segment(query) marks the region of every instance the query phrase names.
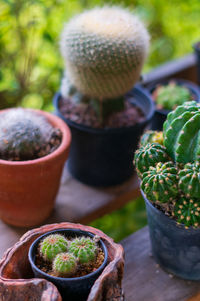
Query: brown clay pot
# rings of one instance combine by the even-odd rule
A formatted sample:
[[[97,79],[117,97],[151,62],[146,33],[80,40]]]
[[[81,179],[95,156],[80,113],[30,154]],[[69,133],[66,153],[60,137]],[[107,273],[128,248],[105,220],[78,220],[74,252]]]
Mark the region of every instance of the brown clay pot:
[[[12,225],[26,227],[38,225],[49,216],[54,206],[55,199],[59,186],[62,170],[65,162],[68,156],[71,139],[71,134],[67,125],[59,118],[47,112],[37,110],[38,113],[46,117],[49,122],[55,127],[60,129],[63,135],[61,144],[53,153],[38,159],[26,161],[12,161],[0,160],[0,190],[1,194],[0,201],[0,218],[7,223]]]
[[[101,238],[105,244],[108,250],[108,264],[93,286],[88,297],[87,301],[120,301],[124,300],[121,285],[124,267],[124,252],[122,246],[113,242],[113,240],[107,236],[101,231],[91,227],[78,224],[68,223],[56,224],[46,225],[30,231],[23,235],[19,242],[18,242],[11,248],[6,251],[0,263],[0,294],[2,300],[11,301],[27,301],[25,300],[34,301],[60,301],[62,300],[59,293],[53,284],[43,279],[36,279],[38,278],[31,279],[33,275],[28,259],[28,255],[29,247],[36,238],[45,233],[54,230],[62,228],[73,229],[80,229],[84,231],[88,231],[93,233]]]

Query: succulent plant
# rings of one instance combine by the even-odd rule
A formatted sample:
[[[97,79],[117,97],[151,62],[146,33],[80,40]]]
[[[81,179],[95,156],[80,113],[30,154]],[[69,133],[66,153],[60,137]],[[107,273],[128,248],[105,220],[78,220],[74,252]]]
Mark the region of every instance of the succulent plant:
[[[182,104],[187,101],[191,101],[191,94],[189,90],[185,87],[176,83],[172,81],[170,83],[166,85],[162,85],[158,86],[154,92],[155,96],[155,100],[158,107],[158,108],[171,110]]]
[[[57,254],[53,261],[53,266],[52,264],[53,269],[53,272],[58,276],[64,277],[68,277],[76,273],[78,264],[77,265],[77,260],[75,256],[73,254],[69,253],[65,252],[67,253],[61,253]]]
[[[179,186],[186,196],[186,197],[199,198],[200,196],[200,162],[198,161],[193,162],[195,163],[189,163],[185,164],[184,169],[180,170],[179,175]]]
[[[57,254],[62,253],[67,251],[69,244],[68,240],[62,235],[58,234],[51,234],[44,238],[40,243],[39,248],[39,252],[43,259],[47,261],[53,261]]]
[[[177,196],[179,191],[178,190],[178,183],[177,170],[173,162],[164,162],[166,163],[158,162],[155,167],[150,166],[148,171],[143,173],[142,178],[141,187],[147,198],[153,202],[160,201],[158,202],[165,203],[171,201],[173,201]]]
[[[140,140],[140,147],[143,146],[144,146],[149,143],[160,143],[158,144],[163,145],[163,132],[161,131],[157,131],[149,130],[145,132],[142,136]]]
[[[172,212],[172,216],[176,218],[178,223],[184,224],[187,227],[191,226],[196,227],[200,226],[200,203],[199,199],[191,198],[192,199],[184,197],[186,196],[181,196],[176,202],[174,207],[174,211]]]
[[[75,238],[70,244],[69,248],[69,252],[73,253],[74,256],[78,258],[79,262],[82,264],[87,264],[92,262],[95,260],[98,248],[96,242],[90,238],[88,237],[81,237],[79,238]]]
[[[149,143],[140,148],[135,152],[134,161],[135,166],[139,177],[142,177],[142,174],[147,171],[148,171],[150,167],[154,167],[159,162],[165,162],[169,161],[169,158],[166,152],[166,151],[165,147],[157,143]]]
[[[184,163],[193,162],[199,159],[200,157],[200,105],[194,101],[190,101],[192,102],[187,102],[183,105],[178,107],[172,112],[168,114],[167,119],[164,124],[163,130],[164,136],[164,144],[170,157],[176,162],[180,163]]]

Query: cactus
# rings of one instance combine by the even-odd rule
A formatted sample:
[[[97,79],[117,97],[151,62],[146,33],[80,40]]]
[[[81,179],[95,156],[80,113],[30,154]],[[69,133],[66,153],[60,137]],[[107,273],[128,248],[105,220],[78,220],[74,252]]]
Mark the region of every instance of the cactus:
[[[183,196],[176,201],[173,212],[172,211],[172,216],[176,218],[177,222],[183,224],[187,227],[191,226],[195,227],[195,228],[200,226],[200,203],[198,199],[190,199]]]
[[[184,192],[187,197],[198,198],[200,197],[200,163],[197,161],[196,161],[192,164],[193,163],[189,163],[185,164],[184,169],[179,171],[179,185],[180,189]]]
[[[135,152],[134,161],[137,173],[138,173],[139,177],[142,177],[142,174],[147,171],[151,166],[155,166],[158,162],[165,162],[169,161],[169,158],[166,152],[166,151],[165,147],[157,143],[148,143],[147,145],[143,146]]]
[[[163,130],[164,136],[164,144],[170,157],[176,162],[180,163],[184,163],[193,162],[199,159],[200,157],[200,105],[194,101],[190,101],[192,102],[187,102],[183,105],[178,107],[172,112],[167,116],[167,120],[165,121]]]
[[[68,248],[69,243],[67,239],[62,235],[58,234],[53,234],[44,238],[40,243],[39,248],[39,252],[42,257],[45,261],[51,261],[51,263],[56,256],[56,255],[63,252],[66,252]]]
[[[121,7],[109,7],[95,8],[85,12],[75,17],[65,26],[61,36],[60,49],[66,65],[66,69],[67,76],[70,80],[71,84],[76,87],[79,92],[92,98],[103,100],[106,99],[118,99],[132,88],[135,82],[139,80],[141,70],[147,54],[149,45],[149,36],[147,31],[141,21],[133,14],[122,8]]]
[[[191,100],[191,96],[190,92],[186,87],[179,85],[174,82],[170,82],[170,83],[166,85],[158,86],[154,91],[153,95],[155,95],[155,100],[158,108],[162,109],[166,109],[170,110],[174,109],[178,106],[183,104],[184,102],[189,101]]]
[[[50,146],[48,145],[54,135],[56,130],[46,119],[46,118],[33,111],[20,108],[15,109],[10,109],[0,114],[0,155],[1,159],[8,160],[31,160],[46,155],[50,152]]]
[[[163,133],[161,130],[160,132],[156,131],[149,130],[145,132],[142,136],[140,140],[140,147],[143,146],[144,146],[149,143],[160,143],[158,144],[163,145]]]
[[[73,254],[69,253],[60,253],[58,254],[57,254],[53,261],[52,268],[53,266],[53,272],[59,277],[68,277],[76,273],[78,264],[77,265],[77,260],[75,256]]]
[[[171,201],[172,201],[177,197],[178,193],[178,183],[177,170],[174,165],[173,162],[165,162],[167,163],[158,162],[155,167],[150,166],[149,171],[143,173],[141,185],[141,188],[145,194],[148,199],[153,202],[160,201],[158,202],[165,203]]]
[[[69,252],[73,253],[74,256],[78,258],[79,262],[82,264],[86,264],[90,263],[94,261],[96,257],[98,247],[97,246],[95,241],[88,237],[83,237],[79,238],[75,238],[71,243],[69,247]]]

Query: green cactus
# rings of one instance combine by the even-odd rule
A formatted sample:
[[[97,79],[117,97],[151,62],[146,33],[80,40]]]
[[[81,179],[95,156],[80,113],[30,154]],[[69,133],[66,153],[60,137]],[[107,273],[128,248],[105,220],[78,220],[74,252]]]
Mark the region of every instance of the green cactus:
[[[88,237],[82,237],[80,238],[75,238],[71,243],[69,247],[69,252],[73,253],[74,256],[78,258],[79,262],[82,264],[87,264],[92,262],[95,260],[98,248],[96,242],[90,238]]]
[[[162,109],[166,109],[170,110],[174,109],[178,106],[183,104],[184,102],[192,100],[191,99],[191,94],[189,90],[185,87],[177,84],[174,82],[170,82],[170,83],[166,85],[158,86],[154,92],[153,95],[155,95],[155,100],[158,108]]]
[[[179,171],[179,186],[181,190],[185,193],[186,197],[199,198],[200,196],[200,162],[196,161],[193,163],[189,163],[185,164],[184,169]]]
[[[163,145],[163,133],[161,130],[160,132],[158,131],[149,130],[145,132],[142,136],[140,140],[140,147],[143,146],[144,146],[149,143],[160,143],[158,144]]]
[[[19,108],[14,109],[10,109],[0,114],[0,155],[1,159],[8,160],[30,160],[47,155],[50,151],[47,146],[51,140],[56,130],[46,119],[46,118],[33,111],[25,109]]]
[[[164,124],[163,130],[164,136],[164,144],[170,157],[176,162],[180,163],[184,163],[193,162],[200,158],[200,105],[194,101],[189,102],[185,102],[183,106],[178,106],[172,113],[168,114],[167,119]]]
[[[177,197],[178,193],[178,183],[177,170],[174,165],[173,162],[165,162],[167,163],[158,162],[155,167],[150,166],[149,171],[143,173],[141,185],[141,188],[148,199],[153,202],[160,201],[158,202],[165,203],[171,201],[172,201]]]
[[[101,100],[110,99],[118,99],[131,89],[140,76],[141,70],[147,54],[149,45],[149,36],[147,31],[142,23],[135,15],[120,7],[107,7],[95,8],[85,12],[75,17],[65,26],[61,36],[61,54],[63,55],[66,66],[67,77],[69,78],[72,85],[76,87],[79,92],[92,98]]]
[[[169,161],[169,158],[166,152],[166,151],[165,147],[157,143],[149,143],[140,148],[135,152],[134,161],[135,166],[139,177],[142,177],[142,174],[147,171],[148,171],[151,166],[155,166],[158,162],[165,162]]]
[[[39,252],[43,259],[47,261],[51,261],[51,263],[56,256],[56,255],[63,252],[66,252],[68,248],[69,244],[68,240],[62,235],[58,234],[51,234],[43,239],[40,243],[39,248]]]
[[[53,266],[52,264],[53,270],[53,272],[59,277],[67,277],[71,276],[76,273],[77,269],[78,266],[76,257],[73,254],[69,253],[61,253],[57,254],[53,261]]]
[[[176,201],[173,212],[172,211],[172,216],[175,217],[178,223],[183,224],[187,227],[191,226],[195,227],[195,228],[200,226],[200,203],[198,199],[191,199],[187,198],[184,196],[182,196]]]

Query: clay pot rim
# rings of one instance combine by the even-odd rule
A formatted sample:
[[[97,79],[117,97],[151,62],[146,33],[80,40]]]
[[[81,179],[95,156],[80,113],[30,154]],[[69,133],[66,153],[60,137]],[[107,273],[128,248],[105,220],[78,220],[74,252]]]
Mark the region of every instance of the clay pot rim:
[[[61,130],[62,134],[62,139],[61,143],[57,149],[51,153],[43,157],[37,159],[22,161],[11,161],[0,159],[0,165],[17,166],[35,165],[39,163],[43,164],[47,161],[52,160],[59,156],[68,149],[71,143],[71,132],[69,128],[63,120],[55,115],[51,113],[40,110],[34,109],[25,108],[25,110],[27,110],[35,112],[47,118],[47,120],[54,126],[52,127],[57,127]],[[5,109],[0,111],[0,114],[4,112],[12,109],[13,108],[9,109]]]
[[[30,247],[29,246],[28,258],[31,266],[33,266],[35,270],[40,273],[46,277],[51,278],[57,280],[67,281],[71,281],[71,282],[83,280],[89,278],[94,275],[95,275],[101,270],[103,271],[107,264],[108,258],[108,251],[106,246],[101,238],[100,239],[101,246],[104,253],[104,260],[100,267],[99,268],[93,272],[90,273],[86,275],[79,277],[69,278],[53,276],[49,274],[44,272],[36,266],[32,258],[32,254],[34,246],[44,237],[48,236],[50,234],[54,233],[63,232],[67,230],[77,232],[75,233],[84,232],[90,237],[94,237],[96,235],[93,233],[85,230],[73,228],[60,228],[58,229],[49,231],[41,235],[33,241]]]

